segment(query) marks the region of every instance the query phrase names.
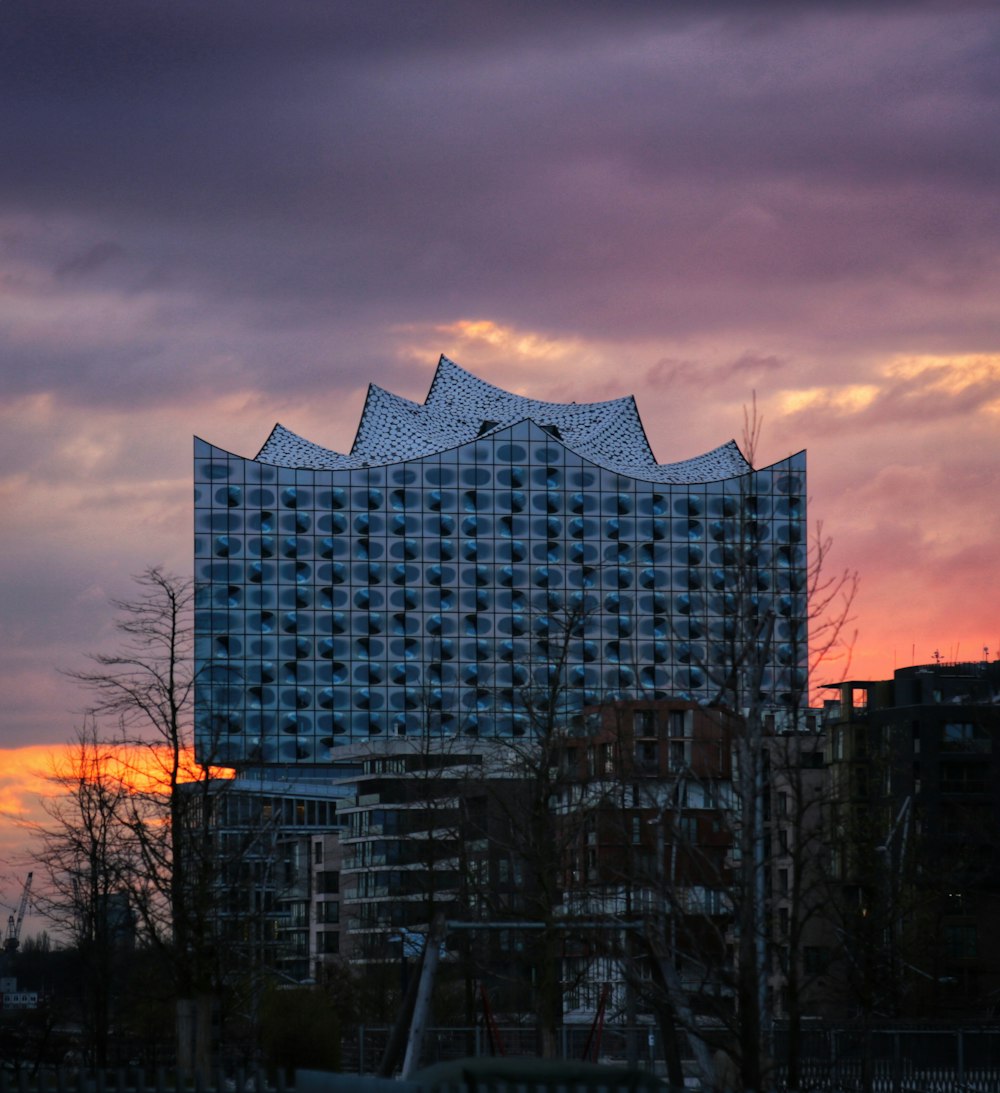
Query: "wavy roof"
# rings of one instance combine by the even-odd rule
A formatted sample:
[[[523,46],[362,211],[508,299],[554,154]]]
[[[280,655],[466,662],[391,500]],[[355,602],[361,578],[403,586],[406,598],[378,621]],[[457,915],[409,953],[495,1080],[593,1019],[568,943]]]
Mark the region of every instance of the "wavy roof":
[[[750,467],[733,441],[692,459],[668,464],[656,464],[632,396],[596,403],[551,403],[516,395],[483,381],[442,355],[424,404],[418,404],[371,384],[350,454],[337,453],[307,440],[277,424],[256,457],[260,461],[276,465],[320,469],[348,469],[387,464],[434,454],[529,419],[559,438],[566,446],[604,468],[635,478],[662,483],[689,483],[720,480],[747,472]]]

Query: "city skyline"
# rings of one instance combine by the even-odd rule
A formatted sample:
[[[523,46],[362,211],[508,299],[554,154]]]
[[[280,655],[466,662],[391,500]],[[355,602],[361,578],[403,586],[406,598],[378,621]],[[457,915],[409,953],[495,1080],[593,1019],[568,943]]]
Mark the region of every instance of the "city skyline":
[[[989,4],[932,5],[717,5],[546,5],[526,13],[505,4],[273,6],[224,2],[159,10],[114,2],[92,11],[45,3],[11,7],[3,50],[5,163],[0,168],[0,341],[7,548],[0,563],[4,776],[0,807],[8,818],[28,806],[20,775],[31,748],[55,748],[71,737],[86,698],[57,672],[113,640],[109,597],[128,597],[132,575],[151,565],[191,573],[191,434],[252,458],[276,422],[336,450],[349,449],[369,381],[418,400],[442,352],[486,381],[531,398],[569,402],[635,396],[656,459],[680,461],[741,436],[744,409],[755,395],[764,422],[757,462],[765,466],[804,448],[810,453],[810,518],[835,540],[829,567],[860,571],[853,675],[879,679],[912,662],[997,656],[1000,631],[989,568],[1000,522],[995,501],[1000,442],[1000,212],[996,209],[999,15]]]

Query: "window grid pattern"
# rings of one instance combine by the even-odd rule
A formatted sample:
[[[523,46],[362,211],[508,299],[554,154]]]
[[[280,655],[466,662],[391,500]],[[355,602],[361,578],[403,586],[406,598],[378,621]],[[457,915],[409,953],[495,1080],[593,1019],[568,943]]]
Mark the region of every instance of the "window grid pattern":
[[[523,421],[449,450],[380,466],[328,470],[281,467],[235,456],[197,439],[195,448],[196,698],[197,739],[201,755],[230,763],[316,763],[334,759],[337,745],[379,735],[419,734],[522,735],[531,730],[530,708],[542,693],[557,697],[562,717],[616,698],[712,698],[748,613],[775,610],[775,636],[761,686],[772,703],[797,702],[805,684],[805,457],[802,453],[766,469],[703,484],[652,482],[624,475],[583,458],[533,421]]]

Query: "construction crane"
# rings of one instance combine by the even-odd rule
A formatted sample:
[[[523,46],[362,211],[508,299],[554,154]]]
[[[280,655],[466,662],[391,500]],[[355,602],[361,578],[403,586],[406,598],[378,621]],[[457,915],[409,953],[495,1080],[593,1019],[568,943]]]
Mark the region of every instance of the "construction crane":
[[[33,877],[33,873],[29,872],[26,877],[16,915],[12,914],[8,916],[8,924],[3,948],[6,954],[12,954],[18,949],[20,931],[26,911]]]

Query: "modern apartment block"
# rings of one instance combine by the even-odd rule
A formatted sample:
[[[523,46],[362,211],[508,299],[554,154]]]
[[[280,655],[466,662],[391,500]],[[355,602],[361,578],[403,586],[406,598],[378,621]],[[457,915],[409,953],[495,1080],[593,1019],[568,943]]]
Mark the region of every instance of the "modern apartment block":
[[[560,747],[559,819],[565,850],[566,917],[589,924],[573,931],[580,942],[566,960],[567,1008],[585,1017],[596,1009],[602,994],[613,1012],[649,1012],[663,985],[657,961],[670,960],[695,1011],[709,1016],[733,1004],[730,949],[734,926],[734,852],[741,804],[733,784],[734,739],[743,731],[742,718],[726,708],[704,708],[687,699],[626,701],[589,712],[585,733],[565,738]],[[621,929],[605,929],[603,923],[620,924]]]
[[[766,965],[769,1011],[777,1018],[786,1018],[794,1012],[813,1019],[831,1013],[827,974],[832,955],[838,948],[838,935],[825,910],[828,901],[827,866],[830,850],[824,825],[830,803],[825,726],[822,710],[803,708],[767,717],[764,744],[761,854],[765,905]]]
[[[336,786],[300,779],[254,776],[253,772],[243,772],[238,778],[214,782],[210,798],[202,807],[210,807],[218,877],[217,930],[239,967],[268,969],[286,980],[320,979],[323,966],[340,952],[339,847]]]
[[[392,960],[412,946],[409,936],[426,929],[438,910],[454,918],[467,916],[473,842],[486,834],[477,826],[486,789],[477,753],[429,746],[413,738],[384,740],[362,757],[362,771],[356,780],[356,796],[340,801],[342,864],[342,911],[345,930],[345,953],[358,963]]]
[[[934,664],[897,669],[892,680],[844,682],[828,712],[828,757],[831,775],[829,828],[834,845],[833,870],[839,897],[833,904],[845,950],[854,957],[839,968],[840,987],[847,1005],[868,999],[883,1012],[917,1017],[929,1012],[995,1018],[1000,994],[1000,946],[995,928],[1000,902],[1000,661]]]

